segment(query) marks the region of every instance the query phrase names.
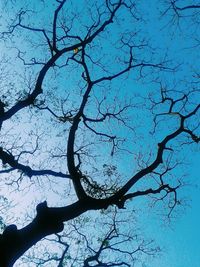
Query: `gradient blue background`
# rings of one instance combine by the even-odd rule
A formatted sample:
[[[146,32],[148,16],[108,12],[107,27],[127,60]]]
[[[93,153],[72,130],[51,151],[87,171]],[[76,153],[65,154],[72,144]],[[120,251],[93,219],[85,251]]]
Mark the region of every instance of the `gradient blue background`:
[[[200,195],[199,169],[200,163],[200,156],[191,150],[189,150],[188,157],[190,161],[188,168],[188,179],[191,185],[182,189],[181,194],[185,195],[189,201],[189,207],[185,206],[185,211],[180,214],[169,224],[166,222],[162,222],[162,219],[158,216],[154,216],[151,211],[141,214],[139,221],[144,230],[145,235],[151,238],[155,238],[156,243],[162,247],[163,251],[160,256],[153,259],[149,259],[142,267],[200,267]],[[177,24],[177,21],[171,24],[172,12],[168,15],[162,16],[162,12],[165,8],[164,1],[148,0],[150,1],[141,1],[141,9],[147,19],[144,30],[152,39],[153,46],[155,47],[155,53],[162,54],[162,50],[168,49],[169,57],[175,58],[177,62],[181,62],[182,63],[180,75],[184,78],[188,76],[188,71],[192,74],[191,65],[196,70],[199,66],[198,48],[191,48],[197,44],[194,38],[199,36],[199,30],[195,29],[195,36],[193,34],[194,24],[187,18],[183,18]],[[147,91],[147,85],[140,85],[141,86],[136,85],[138,92]],[[167,81],[171,79],[170,72],[166,77]],[[143,117],[144,125],[147,123],[145,116]],[[151,85],[148,85],[148,90],[151,91]],[[46,15],[48,18],[49,12],[47,9]],[[133,25],[127,25],[127,27],[133,27]],[[190,1],[182,1],[186,3]]]

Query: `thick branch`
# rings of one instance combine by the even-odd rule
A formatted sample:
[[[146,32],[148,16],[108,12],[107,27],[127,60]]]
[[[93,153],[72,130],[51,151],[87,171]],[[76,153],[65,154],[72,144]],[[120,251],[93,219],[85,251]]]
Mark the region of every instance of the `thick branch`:
[[[53,49],[54,51],[58,51],[57,48],[56,42],[57,36],[56,31],[57,27],[57,23],[58,15],[63,6],[66,1],[67,0],[63,0],[55,11],[54,15],[53,24]]]
[[[78,198],[81,199],[85,198],[86,196],[86,194],[81,184],[81,179],[82,175],[75,165],[75,157],[74,159],[75,154],[74,147],[76,132],[78,128],[83,111],[88,99],[90,91],[91,91],[92,87],[92,85],[89,85],[83,97],[83,99],[78,112],[76,116],[74,118],[73,123],[70,129],[68,140],[67,149],[67,159],[68,169],[71,177],[73,181],[76,193]]]
[[[158,149],[156,158],[153,162],[152,164],[145,168],[140,171],[129,180],[113,197],[117,199],[119,199],[123,197],[133,186],[139,180],[143,177],[150,173],[158,167],[163,161],[163,153],[166,148],[166,144],[171,140],[175,138],[183,132],[183,130],[181,126],[180,128],[171,134],[165,137],[163,141],[162,142],[158,144]]]
[[[16,170],[20,170],[29,177],[36,176],[49,175],[57,177],[66,178],[70,178],[70,176],[61,172],[57,172],[52,170],[47,169],[41,170],[35,170],[28,166],[20,163],[15,159],[13,155],[7,152],[5,152],[0,146],[0,159],[1,159],[3,164],[8,164],[13,168],[8,170],[11,171],[18,169]]]
[[[83,213],[89,210],[95,209],[96,210],[108,207],[107,206],[107,201],[96,201],[88,198],[87,200],[83,201],[78,201],[68,206],[55,208],[48,208],[46,202],[40,203],[37,207],[37,214],[34,220],[29,224],[23,228],[18,231],[16,225],[11,225],[6,228],[4,232],[0,237],[0,266],[5,267],[12,267],[16,260],[24,254],[28,249],[34,245],[43,238],[48,235],[56,233],[62,231],[64,227],[63,222],[68,221],[72,219],[77,217]]]

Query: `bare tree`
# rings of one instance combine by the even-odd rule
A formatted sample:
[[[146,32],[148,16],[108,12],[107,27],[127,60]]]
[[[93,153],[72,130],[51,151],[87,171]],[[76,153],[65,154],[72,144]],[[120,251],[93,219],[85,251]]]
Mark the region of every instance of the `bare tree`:
[[[88,231],[93,224],[92,218],[85,216],[82,220],[78,222],[74,220],[67,225],[65,232],[61,234],[56,234],[53,238],[48,237],[43,240],[47,243],[42,247],[46,250],[38,251],[39,247],[27,253],[23,257],[23,262],[27,265],[33,263],[37,266],[47,266],[54,263],[57,267],[66,266],[131,266],[136,263],[138,259],[157,255],[160,251],[160,248],[155,246],[153,240],[144,240],[144,236],[140,233],[138,229],[131,229],[129,223],[128,217],[121,218],[121,213],[114,208],[112,214],[110,210],[107,214],[102,214],[100,220],[95,219],[95,228],[100,230],[96,231],[93,227],[93,233]],[[57,253],[51,251],[52,242],[61,248]],[[132,222],[135,214],[131,214],[130,219],[132,216]],[[102,217],[103,216],[104,223],[102,226]]]
[[[191,25],[191,29],[192,29],[191,33],[193,34],[197,31],[198,33],[198,28],[196,27],[199,23],[200,4],[199,1],[182,1],[176,0],[170,1],[172,0],[166,1],[164,1],[165,5],[165,7],[162,12],[163,17],[164,16],[168,15],[170,18],[170,24],[178,26],[179,29],[186,28],[182,26],[184,21],[185,21],[187,25]],[[198,39],[198,35],[194,36],[192,37],[194,37]]]
[[[10,188],[17,188],[23,197],[24,190],[30,190],[31,186],[35,186],[42,196],[38,201],[34,218],[20,222],[20,229],[14,224],[7,226],[0,237],[0,266],[5,267],[12,266],[19,259],[34,245],[51,234],[56,234],[58,244],[66,246],[61,257],[53,256],[43,259],[45,264],[52,259],[62,266],[67,259],[68,245],[58,233],[63,231],[65,222],[69,222],[87,212],[105,210],[112,206],[123,210],[129,201],[141,197],[150,197],[154,203],[163,202],[167,204],[169,218],[175,208],[179,204],[178,189],[185,183],[180,179],[175,179],[175,170],[179,165],[180,147],[186,144],[197,144],[199,140],[199,74],[194,75],[189,83],[183,89],[169,83],[169,77],[175,77],[178,63],[170,61],[165,53],[155,50],[143,29],[146,22],[143,15],[143,6],[136,5],[136,1],[127,0],[83,1],[76,3],[64,0],[57,0],[52,3],[42,1],[17,3],[12,1],[2,4],[2,9],[8,17],[1,34],[1,40],[11,55],[2,60],[2,66],[9,65],[9,70],[2,68],[2,76],[4,80],[1,93],[0,112],[1,138],[0,157],[2,164],[1,174],[5,184]],[[88,237],[72,224],[76,231],[84,240],[90,253],[82,261],[82,266],[90,266],[91,261],[96,266],[132,266],[124,260],[110,261],[103,262],[100,256],[105,250],[110,250],[133,257],[136,251],[151,253],[142,242],[135,250],[124,250],[123,245],[127,237],[121,240],[122,249],[114,238],[120,238],[114,219],[109,230],[101,240],[99,247],[94,249],[87,241]],[[144,95],[138,96],[134,93],[133,82],[137,87],[140,82],[151,81],[156,90],[156,94],[148,96],[149,105],[146,110],[150,115],[149,120],[144,120],[145,112]],[[45,192],[50,190],[62,199],[50,202],[43,201]],[[139,118],[143,112],[143,125],[139,127]],[[152,139],[148,141],[147,129]],[[125,167],[126,157],[130,163]],[[180,10],[173,2],[175,10]],[[74,255],[69,258],[79,260]]]

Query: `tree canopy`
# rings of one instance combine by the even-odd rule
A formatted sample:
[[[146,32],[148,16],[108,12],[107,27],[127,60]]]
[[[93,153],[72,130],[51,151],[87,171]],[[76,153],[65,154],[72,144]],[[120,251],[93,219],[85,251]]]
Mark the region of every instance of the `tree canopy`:
[[[160,250],[152,241],[139,234],[135,217],[138,206],[145,211],[148,203],[155,210],[164,210],[163,214],[170,220],[176,210],[182,203],[180,192],[188,182],[185,178],[186,163],[190,160],[199,143],[199,94],[199,16],[200,6],[198,1],[163,1],[106,0],[102,1],[89,0],[71,1],[62,0],[8,1],[1,0],[1,20],[0,39],[1,57],[0,64],[1,72],[0,117],[1,139],[0,150],[1,170],[1,209],[0,266],[79,266],[133,266],[138,258],[157,254]]]

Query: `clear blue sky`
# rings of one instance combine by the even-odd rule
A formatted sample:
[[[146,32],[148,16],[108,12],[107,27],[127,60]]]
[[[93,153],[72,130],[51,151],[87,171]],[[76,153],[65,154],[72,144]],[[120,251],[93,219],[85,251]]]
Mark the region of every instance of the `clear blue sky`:
[[[194,153],[192,148],[188,154],[187,154],[189,161],[186,179],[191,182],[191,186],[186,186],[180,194],[183,194],[189,201],[189,207],[185,206],[185,211],[181,212],[168,226],[157,218],[157,219],[149,213],[144,224],[148,233],[153,235],[163,249],[163,254],[158,258],[146,263],[145,267],[186,267],[190,266],[195,267],[200,267],[200,209],[199,205],[200,201],[200,187],[199,174],[200,156],[197,149]],[[181,66],[182,72],[179,82],[190,77],[189,74],[192,66],[197,69],[199,65],[199,55],[197,54],[198,48],[187,49],[194,46],[195,42],[192,36],[193,31],[190,19],[188,18],[181,18],[178,25],[176,19],[174,25],[169,23],[171,16],[158,19],[156,7],[156,1],[151,1],[151,6],[149,14],[151,23],[147,27],[154,35],[158,45],[164,47],[168,46],[169,51],[171,50],[173,56],[174,52],[174,58],[178,58],[183,65]],[[178,3],[181,5],[189,1],[179,1]],[[148,7],[150,1],[144,3],[144,5]],[[195,37],[199,36],[199,30],[197,30]],[[181,86],[179,89],[182,90]],[[169,12],[170,15],[173,14]]]
[[[181,190],[180,195],[186,197],[189,201],[191,207],[186,207],[183,213],[180,208],[180,213],[175,220],[172,221],[170,225],[166,222],[162,222],[162,217],[154,214],[153,209],[147,211],[143,210],[139,219],[141,226],[144,226],[144,233],[151,238],[155,238],[155,242],[163,248],[163,253],[157,258],[147,261],[145,267],[200,267],[200,210],[199,206],[200,200],[200,191],[199,172],[200,156],[192,148],[183,152],[187,155],[189,162],[183,171],[187,174],[187,181],[191,182],[191,186],[186,186]],[[190,48],[196,44],[192,34],[196,31],[196,35],[200,32],[194,26],[189,18],[181,19],[180,24],[170,24],[172,12],[162,17],[160,12],[165,10],[165,5],[160,5],[166,1],[151,0],[147,1],[143,0],[140,4],[141,17],[146,19],[141,28],[139,21],[136,28],[141,30],[141,35],[146,37],[155,49],[154,57],[159,59],[164,58],[166,50],[168,58],[172,61],[168,65],[175,66],[180,64],[178,72],[172,73],[158,73],[159,79],[166,80],[168,84],[173,84],[174,79],[180,84],[179,91],[185,86],[192,76],[199,65],[199,57],[197,48]],[[125,82],[120,80],[120,83],[116,82],[116,88],[120,87],[120,84],[127,84],[127,88],[119,92],[118,96],[125,99],[128,95],[131,96],[136,93],[140,93],[143,97],[147,97],[148,93],[153,92],[155,93],[158,88],[158,84],[154,83],[150,83],[151,77],[147,76],[148,82],[140,81],[136,82],[134,78],[135,72],[129,76]],[[152,141],[151,136],[146,137],[144,136],[139,140],[140,144],[130,142],[132,148],[147,151],[149,147],[153,146],[153,142],[158,142],[161,137],[160,133],[156,136],[156,140]],[[141,134],[145,134],[148,130],[150,117],[146,116],[145,110],[141,108],[134,118],[135,121],[139,117],[138,123],[141,127]],[[98,42],[102,42],[102,47],[106,42],[106,49],[99,52],[91,49],[91,53],[96,53],[96,56],[106,51],[108,54],[109,61],[108,67],[112,59],[113,47],[103,38]],[[132,156],[122,159],[119,168],[123,170],[124,166],[129,171],[132,164],[127,162]],[[133,55],[136,59],[149,56],[149,52],[144,52],[144,55],[140,54],[147,50],[139,50],[135,49]],[[118,33],[118,28],[112,24],[110,33],[114,40]],[[130,29],[136,26],[127,19],[125,22],[125,28]],[[81,31],[78,27],[77,23],[73,30],[77,33]],[[49,10],[45,13],[44,9],[44,17],[49,18]],[[70,77],[70,85],[76,87],[73,83],[73,77]],[[115,62],[112,66],[114,71],[118,66]],[[87,23],[87,16],[82,20]],[[128,139],[131,140],[132,136],[128,134]],[[99,71],[93,75],[99,75]],[[179,169],[177,176],[181,173]],[[37,22],[34,16],[32,19]],[[79,5],[80,11],[81,13],[81,5]],[[26,50],[27,46],[22,49]],[[134,209],[134,201],[132,205]],[[147,145],[146,149],[144,145]]]
[[[180,213],[169,225],[165,222],[160,221],[149,213],[144,224],[146,230],[149,236],[154,236],[156,241],[160,244],[163,251],[159,257],[153,260],[148,263],[146,263],[146,267],[189,267],[187,266],[199,267],[200,261],[200,246],[199,242],[200,238],[200,210],[199,206],[200,200],[200,186],[198,168],[199,170],[200,157],[196,156],[194,159],[194,164],[191,164],[190,166],[192,170],[190,176],[192,178],[191,181],[195,186],[186,187],[184,190],[184,193],[188,198],[191,207],[186,207],[184,212]]]

